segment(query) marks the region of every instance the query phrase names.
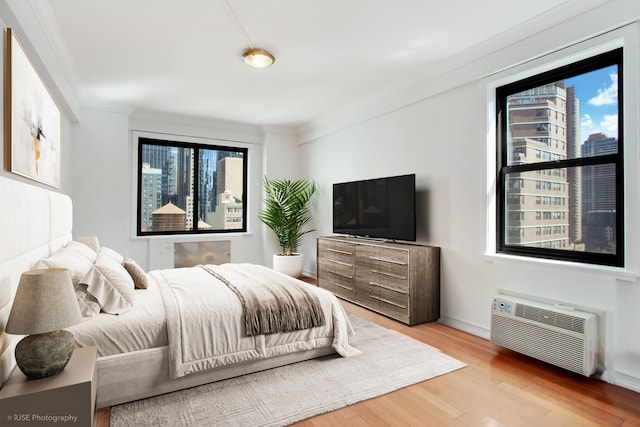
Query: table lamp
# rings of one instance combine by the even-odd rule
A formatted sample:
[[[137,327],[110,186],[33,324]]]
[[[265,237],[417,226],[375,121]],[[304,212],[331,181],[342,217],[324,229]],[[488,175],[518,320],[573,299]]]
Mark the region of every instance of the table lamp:
[[[33,270],[22,273],[5,330],[8,334],[27,335],[16,345],[15,354],[17,365],[29,379],[37,379],[57,375],[66,367],[75,347],[75,341],[71,333],[62,329],[81,322],[82,318],[69,271],[63,268]]]

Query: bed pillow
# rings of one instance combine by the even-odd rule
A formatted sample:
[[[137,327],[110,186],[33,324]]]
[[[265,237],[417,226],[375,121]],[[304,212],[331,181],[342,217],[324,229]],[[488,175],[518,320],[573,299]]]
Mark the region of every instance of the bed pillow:
[[[89,318],[94,316],[100,313],[101,307],[96,298],[87,291],[87,285],[79,283],[74,285],[74,288],[79,307],[83,318]]]
[[[122,264],[125,269],[131,277],[134,283],[135,289],[148,289],[148,279],[145,272],[139,265],[136,261],[130,258],[125,257]]]
[[[91,249],[97,254],[100,250],[100,245],[99,240],[97,236],[76,236],[74,240],[85,245]]]
[[[85,244],[75,241],[70,241],[65,245],[65,249],[75,252],[84,257],[92,263],[97,259],[97,253],[95,252]]]
[[[79,283],[87,285],[87,292],[91,294],[101,306],[102,311],[111,314],[122,314],[134,308],[135,292],[133,280],[122,265],[109,254],[105,254],[101,251],[94,264],[83,279]]]
[[[107,247],[101,247],[98,256],[102,255],[103,256],[107,256],[115,260],[120,264],[122,264],[124,257],[119,253],[117,251]]]
[[[87,273],[92,268],[93,263],[80,253],[69,248],[62,248],[51,256],[47,258],[39,260],[34,266],[35,269],[65,268],[69,270],[73,284],[77,284]]]

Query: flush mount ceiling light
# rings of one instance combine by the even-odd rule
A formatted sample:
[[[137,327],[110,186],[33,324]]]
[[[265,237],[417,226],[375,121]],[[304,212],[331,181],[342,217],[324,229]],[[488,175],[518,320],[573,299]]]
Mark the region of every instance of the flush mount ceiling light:
[[[268,67],[274,63],[275,57],[270,53],[265,50],[254,48],[246,32],[240,23],[235,14],[226,0],[223,1],[229,13],[239,28],[248,43],[249,47],[242,55],[243,61],[249,66],[257,68],[264,68]]]
[[[257,68],[264,68],[272,65],[275,60],[274,56],[265,50],[253,48],[249,48],[243,53],[242,57],[245,63],[250,66]]]

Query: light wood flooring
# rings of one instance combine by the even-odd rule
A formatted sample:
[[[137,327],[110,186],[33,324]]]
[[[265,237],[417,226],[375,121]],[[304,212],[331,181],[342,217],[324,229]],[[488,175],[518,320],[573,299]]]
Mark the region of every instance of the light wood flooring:
[[[300,427],[355,426],[527,426],[640,426],[640,394],[594,379],[590,379],[501,348],[486,340],[437,323],[431,323],[410,327],[343,301],[346,310],[434,347],[466,363],[466,368],[397,391],[295,424]],[[109,427],[109,408],[99,410],[98,427]]]

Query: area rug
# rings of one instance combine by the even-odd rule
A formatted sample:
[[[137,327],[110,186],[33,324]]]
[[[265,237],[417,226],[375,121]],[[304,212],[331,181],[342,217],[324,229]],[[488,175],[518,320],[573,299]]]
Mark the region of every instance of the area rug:
[[[390,392],[462,368],[465,364],[430,347],[350,313],[350,319],[357,333],[351,344],[363,353],[359,355],[347,358],[328,356],[154,397],[117,406],[111,408],[111,427],[138,426],[168,426],[172,427],[191,426],[283,426]]]

